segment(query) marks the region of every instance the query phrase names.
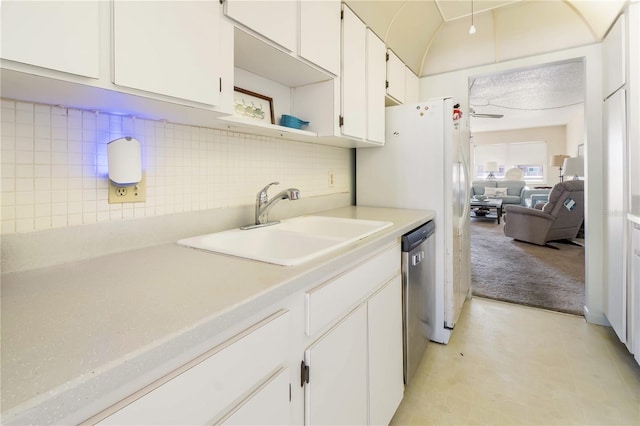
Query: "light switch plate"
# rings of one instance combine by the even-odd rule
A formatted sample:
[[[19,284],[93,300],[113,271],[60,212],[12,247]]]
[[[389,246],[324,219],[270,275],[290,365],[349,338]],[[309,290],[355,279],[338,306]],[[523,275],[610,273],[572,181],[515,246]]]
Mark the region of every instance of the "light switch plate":
[[[109,187],[108,200],[109,204],[144,202],[146,201],[146,185],[145,176],[143,172],[141,183],[125,186],[116,185],[109,179]]]

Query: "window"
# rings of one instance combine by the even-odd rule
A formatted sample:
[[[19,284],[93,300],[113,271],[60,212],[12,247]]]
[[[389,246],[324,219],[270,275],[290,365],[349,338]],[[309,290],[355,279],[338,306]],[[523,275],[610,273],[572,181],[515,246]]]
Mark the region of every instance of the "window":
[[[474,173],[476,179],[485,179],[490,171],[485,170],[486,162],[497,162],[498,166],[498,170],[492,172],[497,179],[503,179],[506,171],[512,168],[520,168],[523,172],[524,180],[532,183],[545,181],[546,146],[546,142],[516,142],[514,143],[492,144],[475,145],[473,148],[474,154]]]

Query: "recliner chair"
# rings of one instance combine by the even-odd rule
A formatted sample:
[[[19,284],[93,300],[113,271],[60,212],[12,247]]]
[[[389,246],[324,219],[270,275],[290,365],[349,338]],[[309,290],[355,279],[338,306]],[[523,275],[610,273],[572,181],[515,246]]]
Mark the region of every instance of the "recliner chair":
[[[567,242],[576,237],[584,219],[584,180],[571,180],[556,184],[550,192],[548,201],[540,210],[517,205],[506,205],[505,210],[505,221],[504,232],[506,236],[522,241],[553,248],[558,248],[546,244],[551,241]]]

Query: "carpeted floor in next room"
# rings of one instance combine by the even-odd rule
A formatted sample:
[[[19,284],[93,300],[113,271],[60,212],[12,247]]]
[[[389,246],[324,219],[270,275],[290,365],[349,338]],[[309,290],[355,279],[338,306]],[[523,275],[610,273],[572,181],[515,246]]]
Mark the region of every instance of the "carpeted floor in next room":
[[[552,249],[517,241],[505,236],[503,232],[503,222],[499,225],[494,221],[471,219],[471,264],[472,294],[476,296],[583,316],[583,311],[585,292],[584,277],[584,248],[567,244],[553,243],[559,250]]]

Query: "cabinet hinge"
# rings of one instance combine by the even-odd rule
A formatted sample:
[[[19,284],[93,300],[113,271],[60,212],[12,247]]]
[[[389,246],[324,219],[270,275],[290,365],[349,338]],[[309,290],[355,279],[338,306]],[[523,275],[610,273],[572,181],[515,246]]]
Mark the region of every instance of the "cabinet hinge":
[[[385,88],[388,88],[389,86],[389,82],[387,79],[385,82]]]
[[[289,383],[289,399],[290,403],[292,399],[292,394],[291,383]]]
[[[221,4],[224,4],[224,0],[219,0],[220,5]]]
[[[219,81],[219,92],[222,93],[222,79],[220,76]]]
[[[388,51],[385,55],[385,60],[388,61],[389,61],[389,55]]]
[[[341,114],[339,117],[339,125],[341,128],[344,124],[344,118]]]
[[[340,19],[343,20],[344,18],[344,10],[341,10]]]
[[[309,384],[309,366],[307,366],[303,360],[301,363],[301,387],[303,387],[305,383]]]

